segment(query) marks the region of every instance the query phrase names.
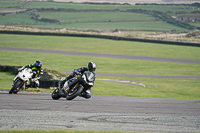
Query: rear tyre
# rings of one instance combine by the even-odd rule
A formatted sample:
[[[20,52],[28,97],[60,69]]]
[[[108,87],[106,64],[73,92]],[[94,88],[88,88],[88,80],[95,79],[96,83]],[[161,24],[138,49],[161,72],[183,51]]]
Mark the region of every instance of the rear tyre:
[[[17,94],[18,92],[17,88],[20,87],[21,83],[22,85],[22,81],[21,80],[17,80],[14,84],[10,91],[9,90],[9,94],[13,94],[11,93]]]
[[[70,91],[66,98],[68,100],[73,100],[73,99],[81,94],[83,90],[83,87],[81,85],[77,85],[72,91]]]
[[[61,98],[60,93],[59,95],[59,90],[57,89],[55,89],[52,94],[52,98],[53,100],[57,100]]]

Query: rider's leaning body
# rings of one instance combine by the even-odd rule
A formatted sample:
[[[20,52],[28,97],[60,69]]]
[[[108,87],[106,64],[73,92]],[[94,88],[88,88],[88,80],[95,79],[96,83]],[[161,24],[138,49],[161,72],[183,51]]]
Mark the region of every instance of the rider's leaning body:
[[[34,64],[30,64],[26,66],[24,66],[24,68],[28,68],[32,69],[33,73],[32,79],[33,78],[38,78],[42,73],[43,75],[43,69],[41,68],[38,70],[35,66]]]
[[[65,82],[69,80],[75,76],[75,74],[82,74],[86,71],[90,71],[90,72],[94,73],[95,76],[96,64],[92,62],[89,62],[87,66],[88,67],[82,67],[77,69],[73,69],[73,71],[68,77],[64,78],[61,79],[60,84],[60,88],[62,88]],[[91,94],[89,90],[91,90],[91,88],[89,88],[89,89],[82,93],[81,96],[87,99],[89,99],[91,96]],[[95,77],[93,81],[93,87],[94,85]]]

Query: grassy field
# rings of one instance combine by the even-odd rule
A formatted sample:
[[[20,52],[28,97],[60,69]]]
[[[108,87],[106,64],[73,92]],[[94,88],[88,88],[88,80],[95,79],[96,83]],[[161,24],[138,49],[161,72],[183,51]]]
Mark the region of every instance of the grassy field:
[[[167,75],[190,75],[196,76],[200,75],[199,70],[199,65],[189,64],[147,61],[107,58],[96,57],[78,56],[54,54],[36,53],[9,51],[0,51],[0,59],[1,65],[19,66],[26,65],[33,62],[38,59],[43,62],[43,68],[47,68],[48,70],[67,71],[71,71],[75,68],[78,68],[86,65],[88,61],[94,61],[97,65],[96,73],[117,73],[132,74]],[[159,56],[181,57],[183,58],[187,56],[190,58],[198,59],[200,53],[199,48],[195,47],[178,46],[157,44],[141,43],[121,41],[116,41],[100,39],[67,37],[47,36],[10,35],[2,34],[0,36],[1,41],[0,46],[17,47],[37,48],[42,49],[71,50],[69,51],[84,51],[102,53],[109,53],[137,55],[141,55],[145,51],[147,51],[146,56],[150,55]],[[199,88],[200,84],[200,79],[170,79],[148,78],[120,77],[102,76],[98,76],[94,87],[92,90],[92,95],[104,95],[119,96],[142,97],[170,98],[185,99],[200,99],[200,92]],[[0,89],[10,89],[14,76],[13,74],[0,72],[0,83],[1,85]],[[127,85],[116,83],[114,83],[98,80],[104,78],[102,79],[124,80],[134,82],[142,83],[146,85],[145,88],[137,86]],[[47,90],[51,92],[53,90]]]
[[[188,30],[186,29],[169,24],[165,22],[113,22],[93,23],[87,22],[89,23],[79,23],[61,24],[63,25],[57,24],[27,24],[29,25],[24,24],[22,25],[27,26],[39,28],[72,28],[86,30],[99,29],[100,31],[103,30],[116,30],[125,29],[123,30],[129,29],[133,29],[137,31],[138,30],[153,30],[155,33],[157,29],[157,31],[160,32],[160,30],[166,31],[177,30],[184,31]]]
[[[26,25],[37,24],[35,23],[40,24],[46,24],[43,22],[38,22],[30,18],[32,17],[27,13],[22,13],[20,14],[12,15],[4,16],[0,16],[0,24],[6,24],[10,25],[8,24],[19,25]]]
[[[32,2],[25,8],[45,8],[43,7],[49,8],[60,9],[58,8],[71,9],[85,10],[90,9],[118,9],[122,10],[133,9],[142,9],[151,10],[155,10],[163,12],[167,12],[171,11],[176,12],[184,12],[182,11],[189,12],[194,11],[194,9],[190,9],[189,6],[182,6],[164,5],[104,5],[86,4],[82,4],[66,3],[62,3],[44,2]]]
[[[172,63],[162,62],[146,61],[132,60],[126,59],[104,58],[99,57],[79,56],[64,55],[54,54],[37,53],[17,52],[5,51],[1,51],[1,60],[0,60],[2,65],[19,65],[17,66],[28,64],[35,61],[36,59],[40,59],[43,63],[43,67],[49,69],[49,70],[66,71],[71,71],[75,68],[82,66],[86,66],[87,62],[91,61],[96,62],[96,63],[98,67],[97,72],[104,73],[111,73],[132,74],[136,74],[157,75],[181,75],[185,76],[189,75],[193,76],[197,76],[200,74],[198,70],[199,66],[200,65],[190,64]],[[27,58],[23,58],[26,57],[27,55]]]
[[[198,47],[182,46],[172,45],[162,44],[146,43],[142,42],[126,41],[120,41],[101,39],[78,37],[69,37],[47,36],[40,36],[34,35],[36,36],[26,35],[20,35],[4,34],[0,34],[0,46],[13,47],[19,47],[24,48],[22,47],[30,48],[47,49],[56,50],[77,51],[87,52],[104,53],[120,54],[133,55],[151,56],[162,57],[182,58],[189,59],[200,59],[200,48]]]
[[[112,12],[86,12],[88,13],[82,12],[51,12],[53,13],[45,12],[39,12],[40,16],[40,18],[50,18],[60,20],[62,22],[68,23],[72,22],[76,22],[76,21],[80,22],[97,21],[108,21],[106,22],[128,20],[130,21],[139,20],[152,20],[156,18],[150,15],[138,13],[119,12],[118,13]],[[91,17],[88,17],[89,16]]]
[[[29,26],[41,28],[70,28],[91,29],[128,29],[147,30],[168,30],[166,31],[175,30],[186,30],[186,29],[179,27],[173,25],[162,21],[153,22],[156,18],[150,15],[138,13],[126,13],[120,12],[122,13],[110,12],[86,12],[88,13],[82,12],[38,12],[40,16],[40,18],[47,18],[59,20],[62,24],[57,24],[53,23],[53,24],[48,23],[31,19],[32,16],[27,13],[22,13],[14,15],[0,16],[0,24],[15,25]],[[147,21],[145,20],[151,20],[148,22],[144,22],[142,21]],[[127,22],[129,21],[136,21],[134,22]],[[140,21],[142,22],[137,22]]]
[[[0,7],[20,7],[26,4],[26,2],[18,1],[10,1],[4,0],[0,0]]]
[[[39,14],[41,19],[42,18],[55,19],[60,21],[62,23],[56,24],[58,23],[53,23],[43,22],[36,20],[31,19],[32,15],[29,15],[29,12],[24,13],[20,13],[13,15],[0,16],[0,24],[11,25],[16,25],[36,27],[43,28],[68,28],[91,29],[124,29],[147,30],[158,30],[158,31],[162,30],[166,31],[177,30],[187,30],[187,29],[170,24],[165,21],[161,21],[157,18],[149,14],[133,13],[124,12],[129,9],[142,9],[151,11],[153,10],[167,13],[173,16],[180,13],[190,13],[197,10],[192,9],[187,6],[179,6],[157,5],[106,5],[84,4],[65,3],[45,2],[31,2],[23,8],[19,9],[43,9],[47,8],[52,9],[66,9],[85,10],[84,12],[80,11],[76,12],[58,11],[40,12],[38,11],[33,13]],[[19,7],[26,4],[24,2],[4,1],[0,1],[0,7]],[[155,19],[160,21],[156,22],[142,22],[145,20],[155,20]],[[88,10],[94,10],[92,9],[105,10],[100,12],[98,11],[92,11],[88,12]],[[141,22],[124,22],[131,20],[137,20]],[[115,10],[117,9],[123,11],[123,12],[115,11],[112,12],[108,10]],[[198,23],[194,26],[200,26]],[[119,22],[113,22],[115,21],[121,21]]]

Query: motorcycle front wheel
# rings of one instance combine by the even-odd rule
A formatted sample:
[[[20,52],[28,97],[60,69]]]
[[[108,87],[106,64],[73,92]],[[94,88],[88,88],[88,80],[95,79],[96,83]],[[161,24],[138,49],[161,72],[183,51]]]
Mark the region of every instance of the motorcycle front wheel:
[[[83,90],[83,87],[80,85],[78,85],[70,91],[66,98],[68,100],[73,100],[73,99],[81,94]]]
[[[59,90],[57,89],[55,89],[52,94],[52,99],[57,100],[61,98],[60,93],[59,95]]]
[[[18,90],[16,89],[21,86],[20,85],[22,84],[22,81],[21,80],[17,80],[14,84],[13,86],[9,92],[9,94],[13,94],[11,93],[17,94]]]

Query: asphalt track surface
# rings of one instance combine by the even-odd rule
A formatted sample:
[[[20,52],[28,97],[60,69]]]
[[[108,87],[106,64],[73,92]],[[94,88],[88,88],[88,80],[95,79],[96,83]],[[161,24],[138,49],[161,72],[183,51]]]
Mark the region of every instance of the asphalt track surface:
[[[123,97],[113,96],[97,96],[93,95],[91,99],[85,99],[78,97],[72,101],[68,101],[62,97],[60,100],[51,100],[51,93],[29,93],[21,92],[17,94],[10,94],[6,91],[2,91],[0,94],[0,129],[4,130],[11,129],[41,129],[45,130],[56,129],[81,130],[90,130],[113,131],[150,132],[200,132],[200,100],[190,100],[151,98]]]

